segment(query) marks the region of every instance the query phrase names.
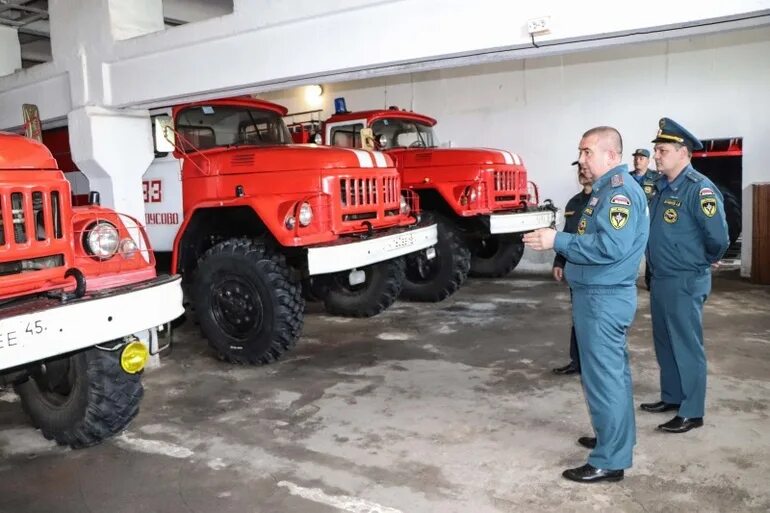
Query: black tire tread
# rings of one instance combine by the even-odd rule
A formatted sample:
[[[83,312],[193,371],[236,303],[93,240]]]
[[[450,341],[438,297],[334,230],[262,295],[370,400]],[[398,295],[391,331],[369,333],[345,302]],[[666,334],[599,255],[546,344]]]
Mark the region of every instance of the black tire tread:
[[[233,353],[219,346],[204,333],[210,345],[216,352],[219,358],[230,363],[239,364],[263,365],[275,362],[287,352],[294,348],[301,334],[304,321],[305,300],[302,296],[301,285],[292,280],[284,255],[270,250],[266,244],[249,238],[240,238],[223,241],[207,250],[198,260],[198,270],[205,267],[207,260],[218,256],[242,258],[261,268],[265,278],[270,284],[278,299],[277,308],[284,312],[280,317],[280,326],[274,332],[269,348],[261,354],[250,352]],[[196,309],[200,316],[201,308],[199,304]],[[200,328],[203,332],[203,322]]]
[[[452,256],[452,267],[451,274],[439,282],[429,283],[412,283],[406,276],[401,294],[402,299],[415,302],[440,302],[455,293],[465,282],[469,274],[471,266],[471,252],[464,240],[450,221],[434,213],[434,218],[439,225],[439,235],[443,240],[439,244],[447,246]]]
[[[85,362],[78,362],[78,372],[86,371],[88,397],[85,412],[69,411],[64,413],[71,418],[70,426],[63,429],[52,427],[50,423],[51,415],[62,415],[42,400],[38,389],[32,378],[14,386],[20,398],[23,409],[31,418],[34,426],[40,428],[45,438],[55,440],[58,444],[77,449],[93,446],[122,431],[139,412],[139,405],[143,396],[143,388],[141,382],[141,373],[133,374],[125,373],[120,366],[120,351],[106,351],[93,348],[72,356],[72,358],[82,358]]]
[[[369,292],[357,301],[350,301],[349,298],[330,287],[325,291],[324,300],[325,310],[332,315],[359,318],[365,318],[372,317],[384,311],[396,301],[400,294],[403,286],[405,274],[405,263],[402,257],[375,264],[386,273],[383,284],[377,290]]]

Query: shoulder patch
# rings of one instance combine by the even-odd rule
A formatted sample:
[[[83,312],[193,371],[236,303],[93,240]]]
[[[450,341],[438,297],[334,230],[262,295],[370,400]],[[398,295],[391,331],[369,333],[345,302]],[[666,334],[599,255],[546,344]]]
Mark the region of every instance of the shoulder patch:
[[[584,215],[588,216],[592,216],[593,212],[593,208],[591,207],[586,207],[583,212]]]
[[[626,226],[630,215],[630,210],[626,207],[611,207],[609,213],[610,221],[611,225],[614,229],[619,230]]]
[[[581,219],[578,225],[577,232],[578,235],[582,235],[586,232],[587,222],[585,218],[581,218]]]
[[[715,195],[714,191],[710,188],[708,187],[704,187],[700,189],[699,196],[706,196]]]
[[[610,202],[612,204],[614,204],[628,206],[632,205],[630,200],[627,196],[620,194],[611,197]]]
[[[618,174],[616,174],[612,176],[611,181],[611,186],[614,187],[619,187],[623,185],[623,179],[622,175]]]
[[[702,210],[705,215],[710,218],[717,214],[718,209],[717,204],[716,198],[710,197],[705,197],[700,200]]]

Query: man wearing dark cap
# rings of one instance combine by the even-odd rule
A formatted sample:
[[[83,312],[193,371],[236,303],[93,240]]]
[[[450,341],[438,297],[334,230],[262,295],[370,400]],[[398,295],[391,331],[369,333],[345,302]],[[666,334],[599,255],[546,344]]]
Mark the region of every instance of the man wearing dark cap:
[[[632,153],[634,170],[631,173],[642,188],[649,203],[656,192],[655,181],[660,178],[661,174],[657,171],[648,169],[650,154],[649,150],[642,148],[638,148]],[[644,279],[647,290],[650,290],[650,284],[651,278],[650,276],[649,265],[645,262],[645,270]]]
[[[655,183],[656,193],[650,204],[651,225],[647,256],[651,271],[651,308],[654,344],[660,371],[661,400],[656,403],[641,403],[641,410],[653,413],[677,411],[677,415],[669,421],[658,426],[659,430],[668,433],[682,433],[702,426],[705,406],[707,364],[703,341],[702,318],[703,307],[711,288],[711,265],[717,263],[728,247],[729,241],[721,193],[710,180],[693,168],[690,162],[692,151],[702,149],[702,143],[682,126],[667,117],[659,121],[659,130],[654,140],[656,168],[663,174]]]
[[[631,174],[642,187],[649,202],[655,192],[655,181],[659,178],[660,173],[654,170],[648,169],[649,165],[650,154],[649,150],[642,148],[634,150],[633,157],[633,164],[634,168]]]
[[[592,189],[591,181],[581,172],[578,161],[575,161],[570,165],[577,166],[578,180],[583,190],[572,197],[566,205],[564,214],[565,218],[565,224],[563,230],[566,233],[576,233],[578,228],[579,221],[583,212],[587,205],[591,195]],[[570,341],[570,361],[567,365],[553,369],[553,373],[559,375],[568,375],[580,373],[580,361],[575,332],[574,324],[571,328]],[[557,253],[554,259],[552,272],[555,280],[559,282],[563,281],[563,273],[566,260],[564,256]]]

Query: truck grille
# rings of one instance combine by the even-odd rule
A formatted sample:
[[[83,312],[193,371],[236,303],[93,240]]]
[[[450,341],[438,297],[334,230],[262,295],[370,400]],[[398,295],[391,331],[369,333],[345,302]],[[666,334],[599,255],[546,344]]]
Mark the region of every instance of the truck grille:
[[[63,239],[62,200],[67,191],[50,189],[36,190],[31,188],[0,185],[0,247],[3,251],[0,257],[0,273],[6,275],[57,267],[64,265],[64,254],[71,250],[67,240]]]
[[[528,192],[527,190],[526,171],[515,170],[495,170],[492,174],[492,179],[494,191],[494,202],[501,206],[508,208],[515,205],[519,205],[526,201]]]
[[[397,177],[369,177],[365,178],[344,178],[340,179],[340,190],[342,207],[356,207],[372,205],[377,205],[381,202],[388,204],[398,202],[399,185]]]
[[[400,184],[398,176],[370,176],[366,177],[350,177],[340,178],[339,182],[340,200],[342,208],[342,220],[348,222],[384,218],[388,213],[398,209],[400,204]]]
[[[500,171],[494,171],[494,190],[497,192],[506,192],[515,191],[517,188],[517,171],[513,170],[502,170]]]

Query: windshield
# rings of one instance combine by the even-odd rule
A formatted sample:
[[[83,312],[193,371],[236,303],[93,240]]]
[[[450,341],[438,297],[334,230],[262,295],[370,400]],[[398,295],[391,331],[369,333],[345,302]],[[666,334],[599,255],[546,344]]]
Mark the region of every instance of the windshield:
[[[387,143],[378,149],[386,149],[398,147],[436,147],[435,137],[432,127],[426,124],[405,119],[386,119],[376,120],[371,126],[375,141],[379,141],[382,135],[384,135]]]
[[[193,147],[201,150],[215,147],[241,145],[256,145],[261,146],[290,144],[292,140],[281,116],[273,111],[254,109],[236,106],[208,106],[204,105],[185,109],[177,116],[175,130],[181,135],[180,142],[184,150],[188,151]]]

